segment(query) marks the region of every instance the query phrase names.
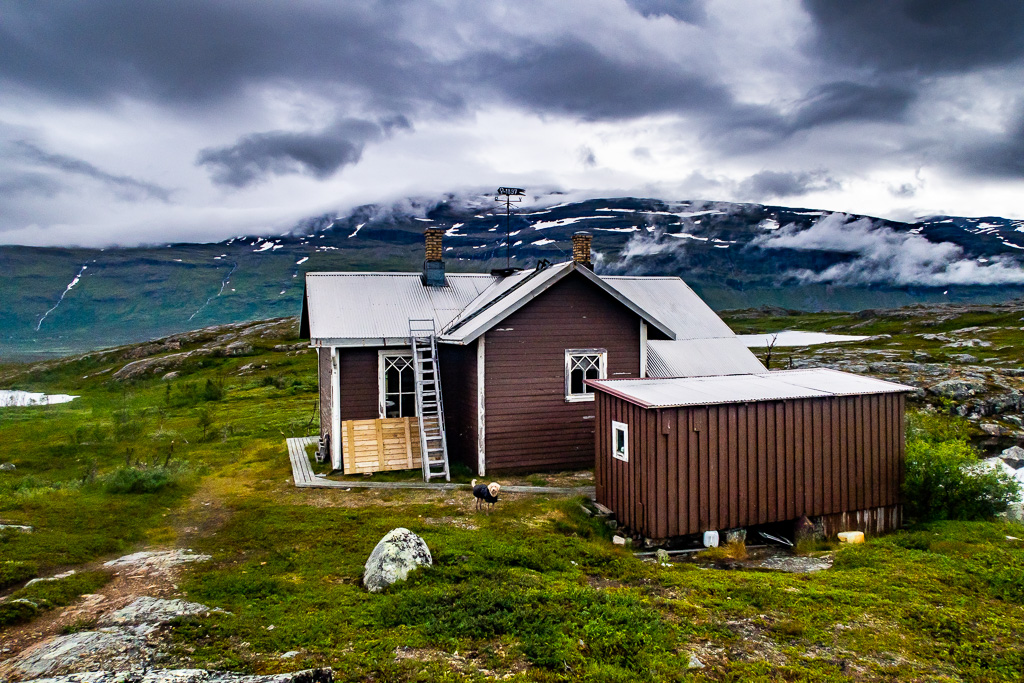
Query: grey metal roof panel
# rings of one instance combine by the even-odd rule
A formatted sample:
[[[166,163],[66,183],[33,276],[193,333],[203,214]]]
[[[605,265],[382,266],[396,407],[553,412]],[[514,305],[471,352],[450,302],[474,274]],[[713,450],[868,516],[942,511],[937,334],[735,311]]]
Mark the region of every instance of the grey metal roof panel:
[[[760,361],[736,336],[705,339],[665,340],[652,340],[647,343],[648,354],[647,377],[660,378],[694,377],[720,375],[762,373],[767,371]]]
[[[785,381],[795,386],[801,386],[810,389],[825,391],[837,396],[884,393],[898,393],[916,391],[915,387],[900,384],[881,380],[871,377],[824,368],[779,371],[770,374],[777,375],[784,375]]]
[[[490,275],[476,274],[448,274],[446,287],[424,287],[418,273],[343,273],[314,272],[306,274],[306,303],[309,315],[310,338],[315,340],[376,339],[408,339],[410,318],[433,319],[438,330],[448,324],[472,301],[499,278]]]
[[[676,340],[724,337],[736,337],[728,325],[679,277],[602,276],[603,280],[653,316],[662,321],[674,331]]]
[[[587,384],[646,408],[663,408],[826,397],[849,395],[910,392],[915,388],[880,380],[827,369],[813,369],[702,377],[608,380],[589,380]]]

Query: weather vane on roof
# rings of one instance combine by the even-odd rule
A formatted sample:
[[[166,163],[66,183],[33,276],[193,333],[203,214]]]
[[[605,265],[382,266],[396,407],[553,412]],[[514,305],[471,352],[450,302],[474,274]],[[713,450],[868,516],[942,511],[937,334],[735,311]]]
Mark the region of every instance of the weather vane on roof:
[[[506,206],[506,270],[510,269],[510,225],[511,203],[519,203],[522,201],[521,197],[525,196],[525,189],[521,188],[505,187],[499,187],[494,201],[505,202]]]

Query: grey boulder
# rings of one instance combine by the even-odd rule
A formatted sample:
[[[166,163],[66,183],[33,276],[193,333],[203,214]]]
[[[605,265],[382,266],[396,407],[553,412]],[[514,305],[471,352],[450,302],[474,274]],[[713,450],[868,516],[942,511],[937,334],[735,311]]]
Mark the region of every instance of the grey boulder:
[[[405,528],[396,528],[389,532],[380,540],[371,553],[364,567],[363,584],[371,592],[378,592],[398,581],[404,581],[412,570],[420,566],[432,566],[432,557],[426,543],[417,535]]]
[[[1024,467],[1024,449],[1019,446],[1012,446],[1004,450],[1003,450],[999,457],[1008,465],[1016,470]]]
[[[16,468],[13,463],[0,463],[0,471],[14,471]]]

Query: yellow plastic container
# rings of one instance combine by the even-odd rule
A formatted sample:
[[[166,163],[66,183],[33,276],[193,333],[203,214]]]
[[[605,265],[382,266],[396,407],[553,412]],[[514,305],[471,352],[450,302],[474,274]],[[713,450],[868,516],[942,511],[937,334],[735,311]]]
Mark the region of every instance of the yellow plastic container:
[[[838,538],[840,543],[846,543],[855,544],[864,543],[865,538],[863,532],[859,531],[838,532]]]

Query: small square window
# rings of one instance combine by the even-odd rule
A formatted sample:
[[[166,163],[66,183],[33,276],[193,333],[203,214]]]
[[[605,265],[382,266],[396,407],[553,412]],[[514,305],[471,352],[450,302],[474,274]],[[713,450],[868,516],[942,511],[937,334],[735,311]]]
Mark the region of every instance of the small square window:
[[[593,389],[585,384],[585,379],[607,379],[607,352],[603,349],[571,349],[565,351],[565,397],[567,401],[594,401]]]
[[[628,462],[628,426],[624,423],[612,421],[612,456],[617,459]]]

